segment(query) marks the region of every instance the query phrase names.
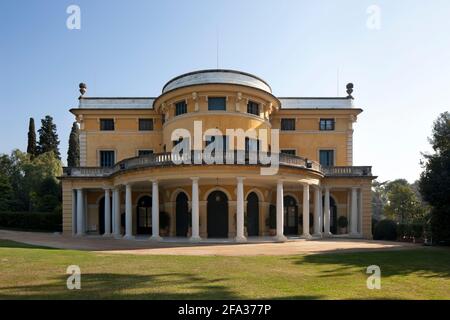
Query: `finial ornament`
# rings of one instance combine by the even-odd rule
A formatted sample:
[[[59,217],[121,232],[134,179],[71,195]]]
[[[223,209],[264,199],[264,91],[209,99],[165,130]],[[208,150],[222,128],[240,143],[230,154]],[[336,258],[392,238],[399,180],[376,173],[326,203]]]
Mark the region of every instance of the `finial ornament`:
[[[80,83],[79,86],[79,90],[81,94],[81,96],[79,98],[81,99],[83,97],[87,90],[87,85],[84,83]]]
[[[353,83],[348,83],[346,86],[347,90],[347,94],[348,94],[347,98],[355,99],[354,98],[352,95],[354,86]]]

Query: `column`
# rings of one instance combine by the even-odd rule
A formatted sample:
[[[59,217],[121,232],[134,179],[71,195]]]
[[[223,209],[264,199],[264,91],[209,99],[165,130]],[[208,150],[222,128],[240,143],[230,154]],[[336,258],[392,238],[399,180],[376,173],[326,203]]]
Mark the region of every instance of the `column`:
[[[83,189],[77,189],[77,197],[76,195],[77,201],[77,206],[76,204],[77,210],[77,215],[76,213],[77,219],[77,236],[81,236],[84,235],[84,204]]]
[[[197,177],[193,177],[192,179],[191,177],[192,183],[192,207],[191,214],[192,224],[191,229],[192,233],[191,236],[190,241],[195,242],[197,242],[201,240],[199,233],[199,188],[198,184],[199,178]]]
[[[357,194],[358,188],[354,187],[352,187],[351,200],[351,216],[350,220],[351,228],[350,234],[354,236],[358,234],[357,230],[358,222],[357,211],[358,213]]]
[[[314,190],[314,236],[319,237],[321,237],[322,233],[322,228],[321,207],[321,200],[320,187],[316,186]]]
[[[76,236],[77,222],[77,200],[76,196],[77,192],[75,189],[72,189],[72,236]]]
[[[156,241],[160,241],[161,239],[159,231],[159,188],[158,181],[153,179],[152,184],[152,233],[151,240]]]
[[[125,234],[124,238],[127,239],[133,239],[132,230],[132,188],[130,184],[126,184],[125,208]]]
[[[237,198],[236,219],[236,236],[235,240],[238,242],[244,242],[247,240],[244,233],[244,191],[243,182],[244,178],[242,177],[237,177]]]
[[[325,187],[325,191],[324,208],[324,234],[325,236],[329,236],[331,235],[330,228],[330,189],[329,187]]]
[[[303,233],[303,237],[305,238],[309,238],[311,237],[309,229],[310,223],[309,215],[310,213],[310,208],[309,204],[310,198],[309,189],[310,191],[309,185],[310,184],[307,183],[303,184]]]
[[[286,241],[287,239],[284,235],[283,228],[284,230],[284,202],[283,187],[283,183],[281,180],[277,182],[277,192],[276,213],[276,233],[277,231],[276,239],[279,241]]]
[[[107,188],[106,190],[105,188],[105,195],[104,214],[104,222],[105,226],[104,231],[104,236],[107,237],[111,236],[111,190]]]
[[[117,186],[113,191],[114,211],[114,237],[116,238],[120,238],[121,236],[121,209],[120,194],[120,190]]]

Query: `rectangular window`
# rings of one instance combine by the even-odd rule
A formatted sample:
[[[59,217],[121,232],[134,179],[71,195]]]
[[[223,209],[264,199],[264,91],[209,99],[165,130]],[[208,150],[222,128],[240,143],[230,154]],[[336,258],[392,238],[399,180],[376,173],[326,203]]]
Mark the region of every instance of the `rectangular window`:
[[[139,119],[139,131],[153,131],[153,119]]]
[[[225,111],[226,109],[226,98],[224,97],[209,97],[208,100],[208,110],[218,110]]]
[[[115,126],[114,119],[100,119],[100,130],[103,131],[113,131],[115,130]]]
[[[320,130],[323,131],[331,131],[335,130],[335,120],[333,119],[320,119]]]
[[[182,101],[175,104],[175,116],[178,116],[187,113],[187,105],[185,101]]]
[[[295,131],[295,119],[281,119],[281,130],[284,131]]]
[[[323,166],[334,166],[334,150],[320,150],[319,159],[320,157],[320,164]]]
[[[257,139],[251,139],[247,137],[245,139],[245,150],[247,153],[250,152],[259,152],[259,140]]]
[[[100,151],[100,167],[110,167],[114,166],[115,162],[115,152],[113,151]]]
[[[284,149],[286,150],[281,150],[281,153],[284,154],[295,156],[296,154],[296,150],[292,149]]]
[[[139,157],[144,156],[150,155],[154,153],[153,150],[138,150],[138,155]]]
[[[206,136],[205,139],[205,147],[212,143],[217,139],[221,139],[223,140],[222,143],[221,150],[216,149],[216,151],[225,151],[227,150],[228,142],[228,138],[225,134],[224,136]]]
[[[259,116],[260,115],[259,110],[259,104],[255,102],[251,101],[249,101],[247,105],[247,113]]]

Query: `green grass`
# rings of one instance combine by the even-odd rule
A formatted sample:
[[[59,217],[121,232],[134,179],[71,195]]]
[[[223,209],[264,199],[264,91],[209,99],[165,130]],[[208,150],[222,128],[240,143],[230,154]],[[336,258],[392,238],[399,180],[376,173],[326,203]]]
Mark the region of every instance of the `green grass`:
[[[42,248],[9,241],[0,241],[0,299],[223,299],[450,299],[450,250],[446,248],[425,248],[397,251],[288,256],[230,257],[163,256],[116,255],[79,251]],[[366,286],[366,268],[370,265],[380,265],[382,274],[382,290],[368,290]],[[78,265],[82,269],[81,290],[67,290],[66,285],[66,268],[70,265]]]

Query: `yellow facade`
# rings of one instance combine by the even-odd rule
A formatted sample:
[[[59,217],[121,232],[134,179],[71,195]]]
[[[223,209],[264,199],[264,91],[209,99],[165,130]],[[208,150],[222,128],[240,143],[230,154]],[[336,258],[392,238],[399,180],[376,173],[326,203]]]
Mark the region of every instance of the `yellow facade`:
[[[295,200],[297,226],[289,229],[298,235],[306,234],[301,224],[304,196],[303,192],[309,188],[310,214],[315,217],[319,213],[323,224],[323,197],[318,203],[319,193],[329,189],[332,206],[330,217],[334,234],[350,234],[350,224],[342,228],[338,224],[337,219],[357,214],[358,224],[352,226],[360,237],[371,238],[371,227],[370,188],[373,177],[369,167],[353,167],[353,124],[362,110],[353,107],[352,98],[337,98],[328,104],[327,99],[311,98],[278,98],[273,95],[269,86],[257,77],[239,72],[215,70],[190,74],[176,78],[167,84],[162,94],[156,98],[80,98],[80,107],[71,109],[80,126],[80,136],[81,168],[67,168],[63,178],[63,228],[65,233],[77,234],[79,213],[83,212],[83,233],[98,234],[104,228],[103,209],[105,190],[118,191],[120,207],[117,212],[127,211],[126,217],[132,224],[132,235],[138,235],[143,219],[150,219],[138,205],[143,197],[152,198],[153,181],[157,181],[159,196],[159,210],[166,212],[170,218],[170,226],[164,236],[180,236],[177,232],[177,212],[181,210],[176,196],[182,191],[187,197],[189,210],[193,211],[192,178],[198,178],[199,234],[201,238],[208,238],[213,217],[208,197],[213,191],[218,191],[227,198],[227,237],[235,238],[240,225],[237,218],[243,204],[247,221],[246,229],[257,229],[257,236],[273,236],[269,221],[270,206],[277,206],[277,185],[282,180],[284,195]],[[173,145],[172,134],[176,129],[184,129],[195,136],[194,123],[201,123],[203,131],[209,129],[217,129],[224,133],[229,129],[256,130],[265,129],[268,134],[268,144],[272,151],[276,143],[270,139],[272,129],[281,129],[281,119],[294,119],[295,130],[279,130],[279,150],[293,150],[296,156],[283,160],[277,174],[269,176],[261,175],[261,165],[168,165],[163,161],[164,154],[170,152]],[[333,150],[333,168],[322,168],[319,163],[321,150]],[[102,168],[101,151],[113,151],[115,163],[119,163],[115,168]],[[225,99],[225,110],[208,110],[209,99],[220,97]],[[153,130],[143,132],[139,127],[140,119],[153,119]],[[115,129],[110,131],[101,130],[101,119],[113,119]],[[332,119],[333,130],[321,130],[321,119]],[[155,158],[134,159],[139,156],[139,151],[153,151]],[[244,204],[237,194],[242,191],[236,183],[236,177],[242,177]],[[185,103],[186,113],[176,115],[176,105],[180,102]],[[248,113],[247,106],[250,101],[258,106],[256,114]],[[126,197],[125,186],[131,187],[131,208]],[[256,225],[249,226],[247,210],[254,211],[251,223]],[[284,209],[286,219],[293,219],[289,212],[289,206]],[[119,230],[114,230],[118,234],[126,233],[122,222]],[[299,107],[284,107],[284,103],[293,105],[298,101]],[[317,230],[310,221],[310,234]],[[248,203],[250,194],[258,199],[257,204],[253,199]],[[321,107],[314,107],[317,100]],[[325,230],[320,226],[320,235]],[[76,197],[83,195],[83,201]],[[306,101],[312,105],[305,107]],[[206,146],[202,140],[202,149]],[[83,210],[78,208],[83,203]]]

